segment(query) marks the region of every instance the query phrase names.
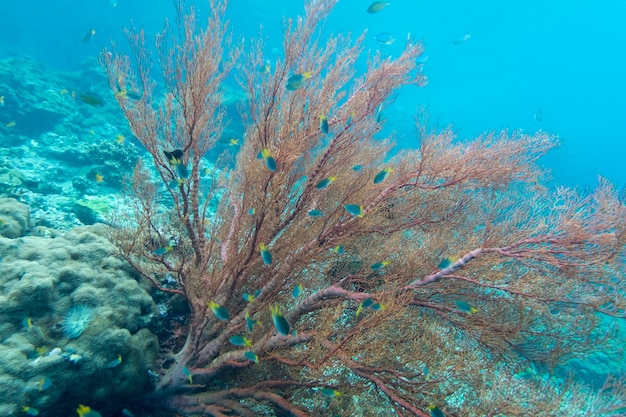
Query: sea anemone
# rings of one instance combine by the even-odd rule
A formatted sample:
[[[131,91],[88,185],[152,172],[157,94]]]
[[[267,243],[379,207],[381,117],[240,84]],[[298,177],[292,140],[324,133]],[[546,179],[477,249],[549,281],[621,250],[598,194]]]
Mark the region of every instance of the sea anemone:
[[[94,316],[94,307],[87,305],[80,304],[72,307],[65,314],[61,326],[64,336],[71,339],[78,338],[87,328]]]

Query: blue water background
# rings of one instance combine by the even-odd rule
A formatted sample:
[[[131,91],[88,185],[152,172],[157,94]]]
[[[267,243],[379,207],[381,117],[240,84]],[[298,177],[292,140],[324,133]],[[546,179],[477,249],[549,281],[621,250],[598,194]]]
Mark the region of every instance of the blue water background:
[[[561,136],[562,146],[542,161],[553,171],[555,185],[595,185],[598,173],[620,186],[626,184],[626,78],[623,71],[626,66],[626,2],[611,0],[545,0],[513,1],[475,0],[471,2],[456,0],[421,1],[413,0],[390,0],[391,6],[372,16],[365,12],[370,0],[341,0],[326,25],[325,33],[352,31],[354,35],[368,29],[366,48],[379,49],[373,35],[383,31],[392,32],[398,40],[384,49],[384,53],[397,54],[402,50],[407,34],[424,41],[428,58],[424,70],[430,81],[426,88],[404,88],[395,103],[384,110],[387,127],[403,147],[416,145],[411,121],[419,105],[427,106],[432,118],[442,125],[453,124],[461,138],[469,138],[490,129],[510,128],[533,132],[539,129]],[[164,16],[174,17],[171,0],[119,0],[116,8],[107,0],[0,0],[0,58],[12,55],[29,55],[54,70],[76,70],[88,57],[93,57],[113,39],[123,45],[122,29],[132,21],[152,34],[161,28]],[[239,36],[256,36],[260,22],[268,39],[268,58],[272,59],[272,48],[280,49],[282,16],[295,16],[303,10],[301,1],[232,0],[229,12],[233,27]],[[92,27],[97,31],[91,43],[82,43],[83,36]],[[472,34],[467,42],[455,46],[452,40],[465,33]],[[207,1],[194,1],[202,11],[207,9]],[[534,118],[539,108],[543,116],[542,122]]]

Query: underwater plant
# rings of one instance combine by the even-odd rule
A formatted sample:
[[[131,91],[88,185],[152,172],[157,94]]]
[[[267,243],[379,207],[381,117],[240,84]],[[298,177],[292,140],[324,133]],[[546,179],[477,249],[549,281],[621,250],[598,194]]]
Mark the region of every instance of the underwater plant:
[[[110,84],[132,130],[153,159],[157,176],[139,160],[128,188],[135,218],[118,220],[110,233],[122,256],[159,290],[185,299],[189,306],[188,321],[165,344],[155,387],[136,405],[186,415],[232,416],[273,415],[315,416],[324,415],[572,415],[610,412],[626,405],[623,383],[617,378],[595,395],[576,383],[547,385],[545,377],[572,358],[602,349],[608,356],[619,352],[599,323],[623,315],[626,307],[623,290],[626,229],[626,208],[611,185],[602,179],[596,191],[586,194],[563,188],[552,191],[542,185],[544,173],[536,160],[558,144],[556,138],[545,133],[493,132],[470,141],[457,141],[451,129],[432,131],[418,118],[418,149],[400,151],[389,157],[392,141],[374,138],[381,130],[380,110],[401,86],[425,83],[419,63],[423,45],[409,38],[397,58],[374,53],[367,57],[367,70],[359,74],[354,63],[363,55],[364,37],[334,36],[322,42],[319,28],[338,0],[306,0],[304,17],[284,22],[283,56],[268,66],[262,40],[233,44],[225,17],[226,2],[211,0],[207,27],[199,28],[193,7],[186,12],[179,3],[177,28],[168,25],[157,38],[155,60],[141,30],[128,30],[131,56],[107,50],[101,56]],[[204,157],[222,138],[226,121],[219,86],[233,70],[248,97],[241,111],[246,131],[232,168],[221,160],[211,163]],[[155,62],[161,72],[160,89],[152,78]]]
[[[87,328],[93,319],[94,315],[94,308],[91,306],[83,304],[79,304],[71,307],[64,315],[61,324],[61,328],[65,337],[72,339],[78,338]]]

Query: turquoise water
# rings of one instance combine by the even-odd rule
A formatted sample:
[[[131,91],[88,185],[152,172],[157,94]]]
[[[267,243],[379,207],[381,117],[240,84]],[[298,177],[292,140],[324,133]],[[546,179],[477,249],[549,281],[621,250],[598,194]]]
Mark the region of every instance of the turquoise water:
[[[0,416],[19,415],[67,416],[98,417],[78,405],[91,405],[105,416],[163,416],[145,404],[160,399],[144,395],[157,387],[163,374],[178,376],[178,389],[187,393],[203,392],[193,381],[217,392],[232,383],[232,374],[208,381],[175,360],[162,362],[163,351],[183,349],[191,311],[185,300],[154,290],[147,280],[154,279],[165,291],[179,288],[174,274],[155,269],[142,277],[121,259],[103,223],[113,223],[132,214],[131,202],[122,199],[122,181],[145,151],[131,132],[102,75],[97,55],[113,41],[122,53],[127,50],[123,29],[131,24],[146,29],[150,44],[166,18],[175,19],[171,0],[13,1],[0,0],[0,137],[0,345]],[[622,75],[626,62],[626,3],[614,1],[529,1],[522,4],[481,0],[470,2],[393,0],[382,12],[371,15],[364,12],[370,1],[341,0],[325,24],[323,38],[350,31],[355,36],[366,30],[365,49],[394,57],[401,53],[408,35],[424,42],[426,87],[405,86],[381,112],[385,129],[401,149],[418,146],[412,120],[419,108],[427,108],[433,125],[454,127],[463,142],[489,130],[510,129],[532,133],[541,130],[561,137],[561,146],[540,161],[552,171],[551,186],[594,187],[600,174],[620,188],[626,185],[626,128],[626,81]],[[586,352],[548,376],[541,364],[542,354],[524,337],[517,351],[536,359],[537,367],[519,363],[513,376],[507,374],[498,352],[480,352],[467,363],[485,362],[485,387],[503,383],[502,395],[522,396],[538,392],[532,381],[536,378],[550,390],[571,371],[585,396],[601,387],[607,377],[624,373],[623,357],[605,352]],[[266,42],[265,56],[271,61],[281,57],[282,20],[303,12],[302,2],[233,1],[228,11],[235,37],[255,38],[262,23]],[[446,376],[446,367],[462,366],[477,344],[461,332],[434,326],[414,338],[440,337],[457,346],[455,352],[434,352],[407,364],[415,379],[426,385]],[[394,415],[389,402],[371,404],[350,395],[337,396],[332,389],[321,396],[305,395],[300,406],[318,411],[329,406],[339,415]],[[461,286],[442,296],[435,290],[427,298],[461,323],[488,310],[491,293],[488,289],[474,301],[471,288]],[[180,231],[160,218],[157,235],[127,236],[127,243],[137,239],[141,256],[177,259]],[[463,242],[442,243],[433,238],[436,253],[419,253],[417,266],[424,275],[457,261],[449,257]],[[333,266],[333,275],[363,267],[368,277],[382,277],[397,265],[382,259],[359,259]],[[223,136],[239,139],[243,133],[234,105],[243,97],[233,79],[227,79],[227,113],[234,118]],[[577,310],[566,301],[551,304],[540,312],[574,330]],[[593,340],[609,337],[613,348],[626,338],[613,321],[605,318],[594,324]],[[352,325],[355,311],[373,315],[386,308],[370,299],[368,304],[354,304],[333,319]],[[466,384],[460,392],[448,392],[437,399],[444,409],[451,410],[474,396]],[[591,397],[563,401],[562,415],[581,416]],[[618,281],[624,277],[624,249],[604,272]],[[282,301],[310,294],[314,289],[289,284]],[[160,183],[159,193],[170,208],[178,185]],[[624,414],[622,385],[615,388],[616,405],[611,416]],[[258,406],[254,416],[292,416]],[[211,216],[215,214],[220,192],[206,202]],[[383,32],[397,41],[381,46],[376,37]],[[179,165],[174,169],[182,184],[190,173]],[[269,325],[272,319],[265,309],[254,316]],[[364,208],[350,203],[348,213],[357,218]],[[309,210],[307,220],[325,216],[323,210]],[[415,395],[423,411],[432,399]],[[202,16],[207,11],[205,1],[193,2]],[[235,146],[220,142],[218,151],[239,149]],[[275,265],[286,254],[273,248]],[[499,264],[525,276],[525,268]],[[385,248],[385,255],[391,257],[403,248]],[[527,399],[533,412],[542,398]],[[331,373],[327,381],[351,381]],[[253,367],[246,376],[253,382],[258,375]],[[493,382],[490,378],[501,374],[511,379]],[[536,217],[548,210],[537,202]],[[333,190],[335,178],[319,189]],[[541,332],[541,321],[527,325]],[[397,214],[390,203],[388,220]],[[212,174],[203,173],[202,188]],[[211,173],[212,161],[201,166]],[[364,61],[356,61],[357,68],[365,70]],[[244,211],[253,219],[254,207]],[[441,392],[451,388],[442,381]],[[233,312],[242,302],[229,305]],[[343,246],[331,252],[342,255]],[[314,395],[323,389],[313,385]],[[496,415],[526,415],[513,412]]]
[[[429,58],[425,68],[430,83],[426,88],[404,90],[390,113],[400,144],[410,146],[414,136],[409,121],[418,106],[428,106],[432,117],[444,124],[453,124],[462,137],[472,137],[490,129],[510,128],[533,132],[539,128],[562,137],[562,147],[544,159],[553,172],[556,185],[596,185],[598,175],[605,176],[617,185],[626,184],[626,170],[623,165],[626,149],[626,130],[623,125],[626,112],[626,78],[622,75],[626,62],[626,32],[623,27],[626,3],[612,0],[598,0],[500,2],[485,0],[471,2],[394,0],[392,6],[375,15],[364,13],[364,1],[344,0],[338,4],[326,27],[327,33],[351,31],[356,34],[368,29],[367,48],[378,49],[374,34],[391,31],[398,39],[404,39],[408,32],[424,41]],[[121,31],[131,21],[151,32],[161,29],[163,18],[172,15],[172,3],[167,0],[118,0],[116,8],[107,0],[77,1],[3,0],[0,4],[0,56],[28,55],[51,68],[73,70],[87,58],[94,55],[112,39],[122,42]],[[270,47],[280,48],[280,21],[285,16],[293,16],[303,10],[300,2],[282,2],[243,0],[231,2],[230,16],[237,33],[254,37],[261,22]],[[97,32],[90,44],[83,45],[80,40],[92,26]],[[465,32],[472,36],[466,43],[456,45],[451,41]],[[386,49],[392,54],[400,52],[403,42],[397,42]],[[543,115],[540,122],[534,118],[538,111]],[[201,11],[205,2],[196,1]]]

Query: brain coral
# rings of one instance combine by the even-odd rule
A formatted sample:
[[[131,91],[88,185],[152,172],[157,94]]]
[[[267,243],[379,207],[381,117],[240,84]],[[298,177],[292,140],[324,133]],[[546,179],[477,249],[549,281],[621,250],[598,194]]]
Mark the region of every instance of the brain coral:
[[[116,256],[116,249],[106,240],[104,225],[76,228],[62,235],[57,233],[41,236],[25,236],[13,239],[0,236],[0,397],[0,416],[19,415],[24,405],[38,409],[41,415],[73,415],[79,403],[88,404],[105,415],[120,415],[123,408],[132,409],[131,400],[153,385],[151,367],[158,351],[158,340],[151,330],[157,310],[146,285],[139,281],[127,264]],[[115,366],[109,365],[119,357],[123,360]]]

